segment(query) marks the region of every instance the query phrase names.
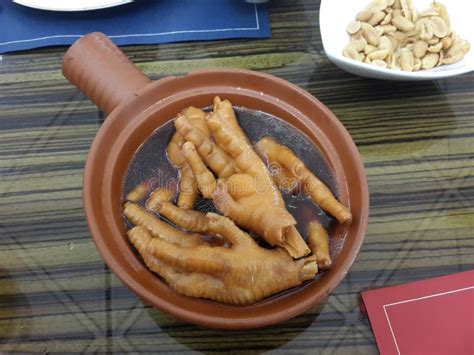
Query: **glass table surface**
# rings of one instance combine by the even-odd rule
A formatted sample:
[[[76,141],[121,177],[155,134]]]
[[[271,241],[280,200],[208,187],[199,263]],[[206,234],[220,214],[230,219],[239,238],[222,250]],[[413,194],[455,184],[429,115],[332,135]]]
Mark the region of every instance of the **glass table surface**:
[[[273,36],[267,40],[234,40],[123,47],[124,52],[152,79],[184,74],[195,69],[218,67],[246,68],[273,74],[306,89],[334,112],[351,134],[362,156],[368,178],[371,205],[368,231],[358,258],[343,281],[327,299],[307,312],[289,321],[262,329],[242,331],[219,331],[183,323],[143,303],[111,273],[98,254],[86,224],[82,206],[82,174],[87,151],[105,116],[88,99],[63,78],[59,67],[66,48],[50,48],[3,55],[0,62],[0,352],[195,352],[212,353],[221,351],[263,353],[376,354],[377,350],[369,322],[359,311],[360,291],[474,269],[474,73],[434,82],[387,82],[356,77],[337,68],[324,55],[319,32],[319,0],[271,0],[269,8]]]

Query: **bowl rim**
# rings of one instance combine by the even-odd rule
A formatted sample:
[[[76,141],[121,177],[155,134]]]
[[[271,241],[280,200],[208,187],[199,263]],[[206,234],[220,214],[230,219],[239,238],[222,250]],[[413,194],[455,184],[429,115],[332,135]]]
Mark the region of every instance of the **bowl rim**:
[[[342,124],[332,112],[318,100],[306,91],[291,83],[271,75],[253,71],[238,69],[196,70],[183,77],[168,77],[153,82],[139,92],[138,96],[121,103],[119,107],[112,112],[99,129],[90,149],[85,165],[83,183],[83,199],[86,219],[94,241],[101,256],[115,275],[131,290],[147,303],[184,321],[213,328],[228,329],[246,329],[266,326],[289,319],[302,313],[322,300],[338,285],[345,276],[358,254],[367,230],[369,209],[369,192],[362,159],[350,135]],[[341,142],[351,153],[350,161],[355,167],[354,176],[358,179],[360,194],[360,220],[354,233],[355,237],[351,242],[353,247],[347,251],[347,256],[341,263],[339,270],[335,270],[327,281],[328,287],[320,292],[300,300],[290,308],[269,314],[246,316],[240,319],[230,319],[226,317],[211,316],[201,313],[197,310],[185,310],[163,300],[128,275],[124,265],[128,260],[119,260],[109,252],[104,235],[104,229],[109,234],[120,230],[119,221],[106,210],[99,212],[104,214],[105,218],[100,220],[98,209],[109,205],[112,197],[102,198],[108,191],[102,192],[102,197],[97,198],[97,189],[102,189],[97,182],[97,170],[101,163],[113,168],[116,162],[113,158],[106,162],[102,154],[105,146],[104,137],[111,134],[111,128],[125,115],[135,113],[134,118],[128,123],[128,127],[136,123],[138,116],[150,114],[150,110],[159,109],[159,102],[149,107],[150,100],[156,90],[164,85],[175,87],[184,81],[201,81],[210,76],[222,78],[227,75],[240,77],[271,87],[281,87],[319,109],[343,138]],[[112,178],[111,174],[104,174],[102,178],[107,189]],[[202,91],[193,90],[179,95],[202,95]],[[115,148],[120,148],[120,140],[125,138],[118,135]],[[132,133],[126,130],[125,136]],[[238,87],[233,90],[242,92]],[[202,300],[203,303],[214,302]],[[298,289],[305,289],[304,285]]]

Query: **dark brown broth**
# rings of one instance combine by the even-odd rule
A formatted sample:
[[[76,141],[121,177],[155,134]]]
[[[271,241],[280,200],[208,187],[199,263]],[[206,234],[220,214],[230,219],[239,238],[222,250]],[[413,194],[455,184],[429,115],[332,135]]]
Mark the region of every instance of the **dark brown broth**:
[[[263,112],[249,110],[244,108],[234,107],[239,123],[253,144],[264,137],[270,136],[292,149],[295,153],[305,164],[313,172],[337,195],[333,177],[321,154],[306,136],[285,121]],[[146,182],[150,192],[160,186],[167,186],[172,189],[177,189],[179,178],[177,170],[171,166],[166,155],[166,148],[175,131],[174,122],[170,121],[155,130],[145,142],[139,147],[132,160],[124,180],[122,199],[136,186],[141,183]],[[283,194],[287,209],[294,216],[298,223],[297,228],[306,240],[306,223],[313,219],[318,219],[331,235],[331,226],[333,219],[328,216],[306,196],[302,193],[295,195]],[[212,201],[199,197],[196,202],[194,209],[205,212],[216,212]],[[132,226],[124,219],[127,229]],[[331,247],[332,255],[336,248]]]

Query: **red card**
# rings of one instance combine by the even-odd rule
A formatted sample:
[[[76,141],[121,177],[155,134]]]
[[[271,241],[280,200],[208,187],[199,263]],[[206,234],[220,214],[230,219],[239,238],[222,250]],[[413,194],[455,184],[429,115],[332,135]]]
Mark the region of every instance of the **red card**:
[[[385,288],[363,292],[362,297],[380,353],[384,355],[389,354],[418,355],[422,354],[445,355],[474,355],[474,270],[446,276]]]

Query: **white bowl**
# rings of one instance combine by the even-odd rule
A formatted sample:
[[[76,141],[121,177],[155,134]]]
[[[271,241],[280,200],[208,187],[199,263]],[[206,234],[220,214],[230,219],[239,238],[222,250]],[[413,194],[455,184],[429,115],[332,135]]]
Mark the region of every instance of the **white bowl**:
[[[474,70],[474,0],[443,0],[439,1],[447,7],[450,16],[452,29],[462,38],[469,41],[472,48],[460,62],[450,65],[441,66],[433,69],[414,72],[408,72],[378,67],[350,59],[343,56],[343,49],[349,42],[349,36],[346,31],[346,27],[349,22],[355,19],[356,14],[362,10],[369,4],[371,0],[321,0],[320,13],[320,31],[325,52],[331,61],[341,68],[351,73],[361,76],[380,79],[405,81],[426,80],[432,80],[450,77],[469,72]],[[430,7],[432,0],[414,0],[415,7],[421,11]]]
[[[70,0],[66,1],[62,0],[12,0],[17,4],[25,6],[42,10],[55,11],[67,11],[65,12],[95,10],[118,6],[124,4],[132,2],[134,0]]]

